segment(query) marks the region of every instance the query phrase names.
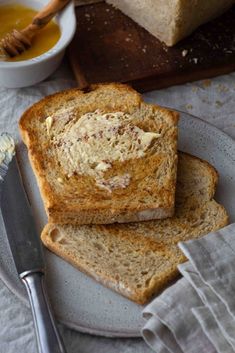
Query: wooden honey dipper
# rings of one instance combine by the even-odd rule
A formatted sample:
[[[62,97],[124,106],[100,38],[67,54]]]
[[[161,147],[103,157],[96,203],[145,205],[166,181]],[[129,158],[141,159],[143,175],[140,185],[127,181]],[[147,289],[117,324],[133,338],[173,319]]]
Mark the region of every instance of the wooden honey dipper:
[[[32,44],[32,40],[37,33],[62,9],[63,9],[70,0],[51,0],[33,19],[31,24],[30,24],[25,28],[23,30],[19,31],[15,29],[11,33],[6,35],[6,37],[1,40],[0,45],[7,56],[13,57],[21,53],[29,48]]]

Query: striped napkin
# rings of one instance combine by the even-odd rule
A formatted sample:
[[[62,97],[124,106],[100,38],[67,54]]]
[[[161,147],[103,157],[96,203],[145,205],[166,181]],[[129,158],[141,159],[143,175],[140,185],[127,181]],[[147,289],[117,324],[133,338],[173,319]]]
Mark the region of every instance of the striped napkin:
[[[180,248],[189,261],[178,266],[183,277],[172,286],[167,289],[144,309],[143,313],[146,323],[142,331],[143,337],[148,345],[155,351],[159,353],[231,353],[235,352],[235,223],[215,232],[211,233],[200,239],[179,243]]]

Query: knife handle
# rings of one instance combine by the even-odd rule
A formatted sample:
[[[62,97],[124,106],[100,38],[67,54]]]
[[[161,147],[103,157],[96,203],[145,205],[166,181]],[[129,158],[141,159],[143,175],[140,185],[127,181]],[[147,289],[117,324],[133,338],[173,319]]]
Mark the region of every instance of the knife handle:
[[[36,333],[37,340],[39,353],[66,353],[63,343],[55,323],[46,292],[44,281],[44,276],[42,272],[31,272],[33,273],[28,273],[23,277],[21,278],[26,287],[29,298],[33,316]]]

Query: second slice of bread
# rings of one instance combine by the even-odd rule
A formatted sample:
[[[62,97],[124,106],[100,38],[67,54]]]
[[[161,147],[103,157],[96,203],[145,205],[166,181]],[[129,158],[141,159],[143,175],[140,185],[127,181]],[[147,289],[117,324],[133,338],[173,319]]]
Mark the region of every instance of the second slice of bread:
[[[77,224],[104,224],[118,222],[126,222],[165,218],[173,215],[174,211],[176,175],[177,167],[177,128],[178,114],[154,105],[144,103],[140,95],[128,86],[117,84],[93,85],[87,93],[76,88],[47,97],[34,105],[25,112],[20,121],[20,130],[24,141],[28,148],[30,161],[34,170],[50,222]]]

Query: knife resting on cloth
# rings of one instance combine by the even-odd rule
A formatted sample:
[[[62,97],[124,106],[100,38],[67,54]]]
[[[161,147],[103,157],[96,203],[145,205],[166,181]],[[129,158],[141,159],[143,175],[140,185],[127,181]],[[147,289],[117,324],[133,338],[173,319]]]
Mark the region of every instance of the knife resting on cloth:
[[[27,290],[33,315],[39,353],[66,353],[65,348],[56,326],[50,307],[44,283],[44,275],[45,267],[40,239],[37,233],[29,202],[23,187],[22,181],[15,154],[15,146],[14,141],[10,135],[3,132],[0,136],[0,203],[1,211],[9,244],[12,254],[16,269],[20,278],[24,284]]]

